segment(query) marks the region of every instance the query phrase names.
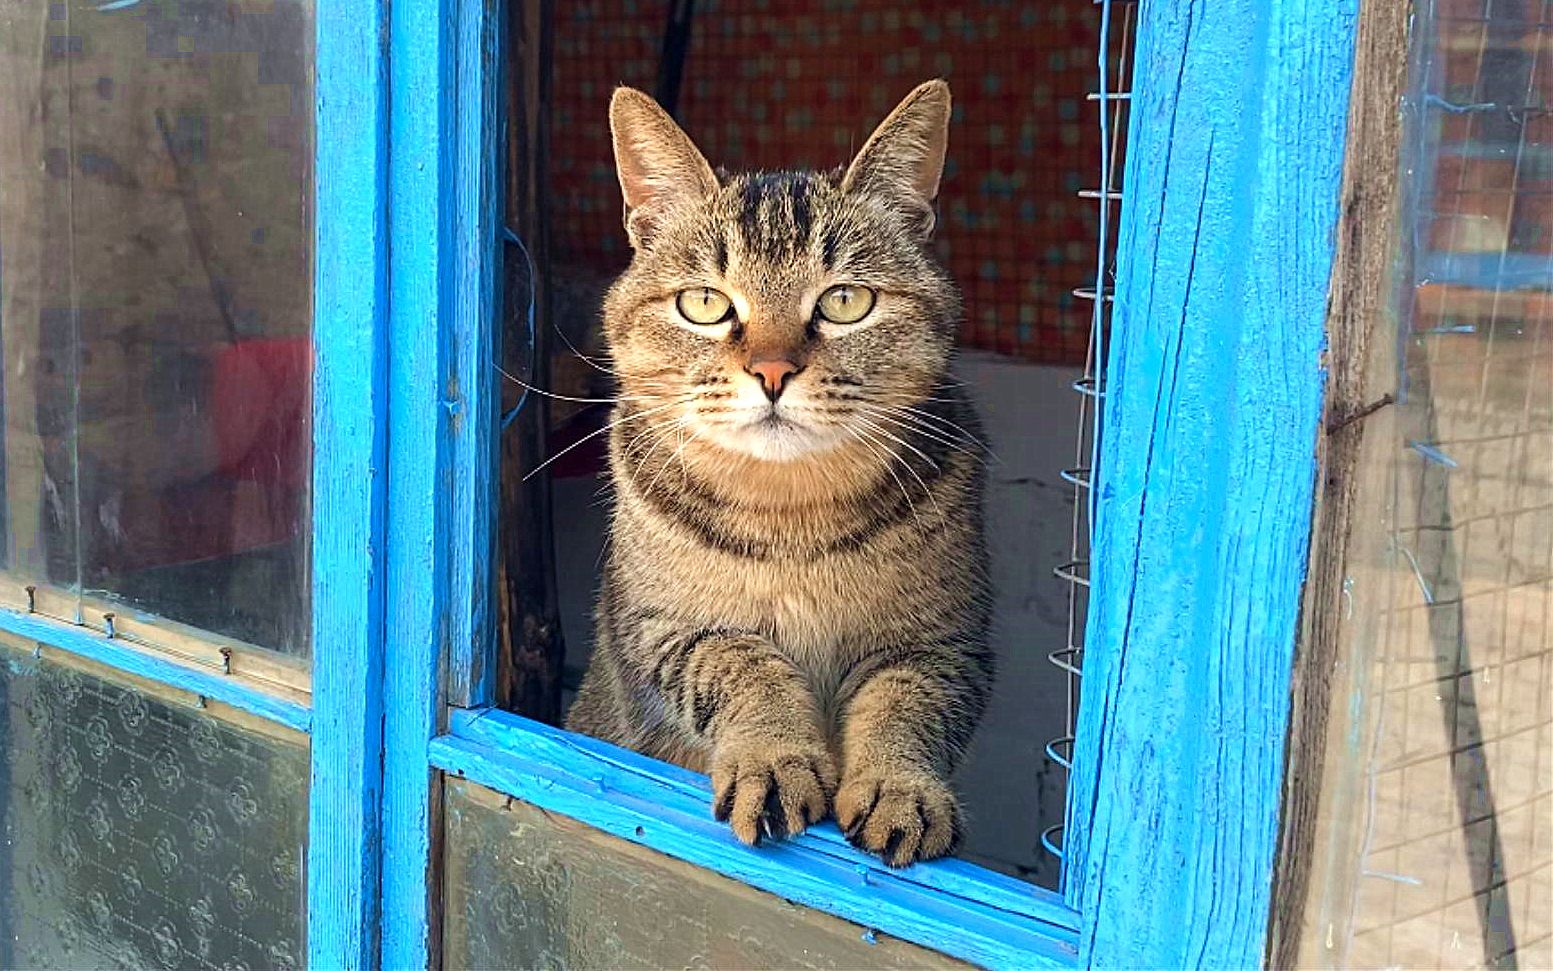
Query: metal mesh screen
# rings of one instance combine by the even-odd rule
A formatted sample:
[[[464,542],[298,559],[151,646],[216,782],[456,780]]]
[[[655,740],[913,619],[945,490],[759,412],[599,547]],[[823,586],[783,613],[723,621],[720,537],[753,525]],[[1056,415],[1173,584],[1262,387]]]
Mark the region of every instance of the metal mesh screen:
[[[1072,386],[1079,397],[1073,466],[1062,471],[1062,479],[1071,486],[1073,511],[1069,560],[1054,568],[1056,576],[1068,582],[1066,642],[1048,656],[1067,680],[1065,734],[1047,743],[1046,756],[1067,773],[1071,766],[1083,656],[1083,641],[1089,591],[1089,555],[1094,502],[1092,485],[1099,448],[1099,416],[1104,397],[1104,366],[1116,272],[1116,237],[1129,105],[1136,3],[1131,0],[1097,0],[1102,12],[1098,42],[1098,89],[1088,96],[1095,109],[1100,130],[1097,186],[1080,190],[1078,196],[1093,200],[1099,212],[1094,285],[1074,290],[1074,296],[1089,301],[1092,307],[1083,375]],[[1044,829],[1040,840],[1048,851],[1061,858],[1062,823]]]

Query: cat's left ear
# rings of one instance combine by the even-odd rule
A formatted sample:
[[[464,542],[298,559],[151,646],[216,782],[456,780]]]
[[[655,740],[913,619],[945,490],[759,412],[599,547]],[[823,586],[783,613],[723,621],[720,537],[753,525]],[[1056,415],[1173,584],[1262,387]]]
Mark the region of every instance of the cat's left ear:
[[[920,237],[925,240],[931,237],[935,221],[934,206],[944,165],[951,108],[949,84],[940,79],[927,82],[914,89],[875,130],[848,168],[840,184],[844,192],[865,192],[879,196],[904,209],[918,225]]]

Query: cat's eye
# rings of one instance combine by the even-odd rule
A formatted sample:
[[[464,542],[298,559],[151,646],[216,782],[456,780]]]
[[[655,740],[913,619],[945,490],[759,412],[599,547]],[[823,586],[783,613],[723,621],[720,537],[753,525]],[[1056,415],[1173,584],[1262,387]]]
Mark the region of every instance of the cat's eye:
[[[731,312],[732,305],[730,299],[718,290],[706,287],[698,287],[680,291],[676,299],[676,305],[679,312],[689,322],[700,325],[710,325],[722,322]]]
[[[844,284],[831,287],[820,296],[817,306],[818,313],[828,321],[840,324],[850,324],[858,322],[872,310],[876,299],[874,291],[864,287]]]

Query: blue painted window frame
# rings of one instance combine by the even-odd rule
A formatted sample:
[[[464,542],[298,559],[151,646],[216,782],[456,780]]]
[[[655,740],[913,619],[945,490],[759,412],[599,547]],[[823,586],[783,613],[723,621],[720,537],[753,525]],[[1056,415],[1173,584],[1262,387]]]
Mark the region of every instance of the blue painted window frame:
[[[490,708],[477,674],[495,668],[489,640],[473,625],[445,652],[443,679],[474,688],[469,708],[449,707],[442,732],[419,735],[437,661],[390,665],[388,677],[413,680],[417,731],[392,742],[387,760],[415,784],[404,805],[421,807],[436,785],[417,770],[422,751],[432,766],[766,890],[966,960],[992,967],[1247,966],[1261,963],[1271,893],[1290,667],[1309,529],[1322,384],[1321,360],[1358,0],[1156,0],[1142,5],[1101,468],[1114,471],[1101,482],[1088,655],[1070,814],[1067,888],[1061,897],[958,861],[940,861],[896,874],[852,850],[829,823],[791,841],[749,850],[708,818],[705,777]],[[481,519],[488,527],[495,465],[485,464],[498,427],[493,398],[409,456],[417,481],[475,481],[486,497]],[[442,145],[480,145],[461,125],[495,125],[494,103],[461,85]],[[445,339],[472,361],[489,352],[487,317],[455,313]],[[419,910],[410,933],[383,950],[384,966],[424,966],[430,911]],[[497,197],[481,191],[458,200],[484,212],[442,215],[445,232],[479,226],[480,255],[495,260],[486,232]],[[431,899],[413,878],[390,893],[385,875],[385,912],[401,917]],[[425,843],[397,864],[416,876],[436,871]],[[454,16],[481,16],[473,0],[439,0]],[[460,598],[490,583],[479,575],[456,580]],[[453,570],[489,570],[489,560],[472,556]],[[418,384],[425,409],[439,382]],[[475,616],[479,608],[459,603],[458,617]],[[491,306],[465,293],[465,305]]]
[[[953,860],[892,873],[851,849],[828,823],[797,840],[749,850],[709,820],[704,777],[492,709],[478,672],[491,670],[498,387],[493,369],[500,145],[497,108],[499,3],[464,0],[333,0],[318,7],[313,530],[313,682],[310,708],[127,646],[100,632],[0,608],[0,629],[244,708],[312,735],[307,907],[309,964],[314,967],[433,967],[441,773],[452,773],[766,890],[991,967],[1242,967],[1261,963],[1270,902],[1291,660],[1316,469],[1326,282],[1330,274],[1358,0],[1151,0],[1142,4],[1109,364],[1084,692],[1070,793],[1065,894],[1061,897]],[[448,685],[473,692],[470,706],[448,705]]]

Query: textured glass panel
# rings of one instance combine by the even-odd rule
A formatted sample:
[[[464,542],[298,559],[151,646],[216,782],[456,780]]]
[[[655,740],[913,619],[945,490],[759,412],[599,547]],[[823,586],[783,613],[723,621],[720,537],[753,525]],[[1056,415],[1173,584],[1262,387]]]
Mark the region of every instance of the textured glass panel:
[[[303,869],[309,763],[306,739],[262,726],[244,727],[196,708],[197,699],[162,690],[152,694],[85,669],[77,662],[39,658],[7,638],[0,646],[0,915],[0,968],[211,968],[282,969],[299,967],[304,957]]]
[[[931,968],[964,967],[949,958],[862,928],[625,841],[462,780],[446,779],[445,967],[551,969],[764,968]]]
[[[183,0],[67,0],[0,5],[0,380],[3,384],[6,562],[12,573],[80,591],[106,594],[162,616],[277,650],[303,654],[308,636],[309,337],[311,316],[312,2],[196,3]]]
[[[1402,223],[1394,341],[1374,338],[1395,352],[1397,404],[1368,419],[1348,567],[1338,676],[1354,679],[1336,699],[1322,797],[1325,804],[1301,964],[1345,968],[1553,967],[1553,112],[1553,3],[1435,0],[1419,4],[1405,112]]]

